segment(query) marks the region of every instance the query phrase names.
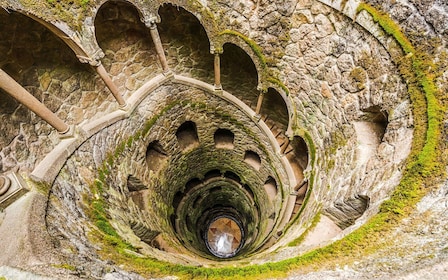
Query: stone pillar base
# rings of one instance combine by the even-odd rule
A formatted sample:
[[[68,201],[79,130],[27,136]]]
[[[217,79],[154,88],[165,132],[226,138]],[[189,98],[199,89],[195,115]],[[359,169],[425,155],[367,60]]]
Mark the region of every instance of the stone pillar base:
[[[15,173],[11,173],[4,175],[0,176],[1,180],[2,186],[0,186],[1,193],[0,198],[0,208],[4,209],[10,205],[20,197],[28,191],[27,186],[25,182],[21,177],[21,176]]]

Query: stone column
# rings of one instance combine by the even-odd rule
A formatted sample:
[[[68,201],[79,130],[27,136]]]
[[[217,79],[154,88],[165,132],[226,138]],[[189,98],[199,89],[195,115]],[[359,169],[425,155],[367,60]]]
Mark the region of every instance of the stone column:
[[[222,90],[221,80],[220,61],[220,55],[222,52],[222,51],[220,52],[216,50],[212,51],[212,53],[213,55],[214,53],[214,84],[215,90]]]
[[[170,73],[170,71],[166,57],[163,48],[159,33],[158,32],[156,23],[153,21],[151,22],[150,23],[150,33],[154,44],[156,49],[157,54],[161,63],[163,72],[165,75],[169,73]]]
[[[127,103],[119,92],[118,88],[113,81],[102,64],[100,60],[104,56],[104,52],[100,49],[99,49],[91,55],[85,54],[83,53],[82,55],[78,54],[77,56],[81,63],[88,63],[92,67],[93,67],[102,80],[103,80],[107,87],[113,95],[118,104],[119,104],[120,108],[125,110],[127,107]]]
[[[263,92],[265,91],[261,91],[258,97],[256,109],[256,112],[255,112],[258,116],[260,113],[261,109],[265,93]]]
[[[127,104],[126,103],[126,102],[120,93],[117,87],[108,74],[101,62],[97,65],[93,66],[97,72],[111,92],[121,108],[125,108]]]
[[[58,117],[43,104],[5,72],[0,68],[0,88],[1,88],[14,98],[48,123],[57,130],[60,134],[64,134],[69,132],[71,126],[68,125]]]

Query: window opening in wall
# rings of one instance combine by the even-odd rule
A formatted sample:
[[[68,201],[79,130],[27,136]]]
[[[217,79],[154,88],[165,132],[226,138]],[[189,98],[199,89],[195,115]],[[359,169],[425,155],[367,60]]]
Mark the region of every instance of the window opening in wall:
[[[370,203],[370,197],[363,195],[359,194],[352,197],[345,198],[343,201],[335,201],[333,205],[328,208],[324,209],[325,213],[329,215],[327,216],[332,220],[342,229],[344,229],[354,224],[358,218],[360,218],[368,208]]]
[[[220,186],[216,187],[215,187],[211,189],[210,188],[209,194],[218,193],[222,191],[222,187]]]
[[[234,147],[234,135],[230,130],[226,129],[217,129],[214,135],[215,146],[216,148],[225,149],[233,149]]]
[[[137,178],[131,175],[129,175],[127,181],[127,187],[130,193],[130,197],[135,204],[141,209],[144,210],[148,202],[146,201],[147,199],[147,192],[149,191],[147,187]]]
[[[149,169],[155,172],[160,170],[167,161],[167,155],[160,143],[157,140],[150,143],[147,148],[146,155],[146,162],[148,166]]]
[[[237,182],[240,183],[241,183],[241,181],[240,177],[236,174],[230,171],[226,171],[224,174],[224,178],[225,177],[232,180]]]
[[[259,93],[257,89],[258,83],[258,73],[255,64],[250,56],[240,47],[232,43],[225,43],[223,46],[223,52],[221,55],[221,80],[223,88],[231,93],[239,99],[255,110]]]
[[[208,83],[213,83],[214,77],[213,61],[214,57],[210,53],[210,48],[209,39],[205,30],[196,16],[181,7],[166,3],[160,7],[158,12],[162,21],[157,24],[162,42],[170,45],[170,53],[178,57],[175,59],[169,59],[168,63],[173,70],[177,73],[192,76]],[[193,63],[195,71],[190,71]]]
[[[244,162],[245,162],[250,165],[256,170],[258,171],[260,169],[261,165],[261,161],[260,156],[256,153],[252,151],[246,151],[244,157]]]
[[[187,193],[192,189],[202,183],[202,181],[201,180],[197,178],[194,178],[190,180],[185,184],[185,188],[184,192]]]
[[[358,164],[363,164],[367,162],[375,153],[378,147],[381,143],[385,134],[388,123],[388,116],[386,112],[383,112],[379,106],[373,106],[366,109],[362,110],[362,114],[358,121],[353,122],[353,125],[356,132],[358,144],[357,151]]]
[[[183,123],[178,129],[176,133],[177,140],[181,149],[184,150],[193,148],[198,146],[199,144],[199,140],[197,132],[196,124],[195,123],[191,121],[186,121],[188,122]]]
[[[274,200],[277,194],[277,185],[276,181],[273,177],[269,176],[264,185],[264,188],[268,196],[268,197],[271,201]]]
[[[267,122],[268,126],[272,129],[275,135],[277,131],[284,133],[287,130],[289,121],[289,113],[287,105],[281,94],[273,88],[268,88],[267,92],[264,96],[263,104],[261,108],[260,114],[264,117],[268,117]]]
[[[200,195],[198,196],[197,196],[193,203],[193,207],[196,208],[200,205],[199,204],[203,197]]]
[[[302,137],[298,136],[294,136],[293,140],[289,143],[292,148],[286,155],[287,158],[291,166],[297,181],[300,182],[304,179],[303,171],[307,168],[309,160],[308,152],[308,148],[306,143]]]
[[[176,209],[179,205],[184,195],[181,191],[178,191],[174,196],[172,206]]]
[[[125,72],[129,75],[134,75],[142,68],[149,65],[157,65],[157,58],[155,48],[150,36],[148,36],[149,30],[141,20],[137,8],[128,1],[101,1],[104,3],[99,9],[95,18],[94,25],[96,38],[100,47],[104,51],[106,59],[103,60],[104,65],[108,70],[113,64],[116,71],[110,74],[115,75]],[[116,63],[115,58],[119,55],[123,62],[128,60],[129,64],[123,63]],[[142,65],[136,68],[135,65]],[[127,51],[123,51],[125,46]],[[144,56],[144,62],[141,60]]]
[[[190,232],[193,232],[194,231],[193,222],[191,218],[190,214],[187,214],[186,218],[186,222],[187,228]]]
[[[207,172],[204,176],[204,181],[208,180],[212,178],[221,177],[222,175],[220,171],[221,170],[215,169],[213,170],[211,170]]]

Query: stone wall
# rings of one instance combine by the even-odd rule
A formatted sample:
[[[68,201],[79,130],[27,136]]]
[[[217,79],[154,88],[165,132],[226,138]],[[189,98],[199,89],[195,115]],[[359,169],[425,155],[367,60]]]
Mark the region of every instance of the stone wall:
[[[47,107],[68,124],[79,124],[86,120],[100,116],[116,107],[102,80],[95,74],[94,70],[85,65],[80,63],[71,50],[49,31],[39,24],[23,15],[13,12],[9,14],[2,9],[0,15],[2,22],[8,22],[8,24],[2,24],[0,33],[2,37],[1,47],[6,55],[1,58],[0,64],[3,69]],[[0,91],[2,105],[0,113],[3,125],[0,133],[1,165],[2,172],[12,171],[31,172],[36,164],[60,141],[57,132],[28,109],[14,101],[5,92]]]
[[[304,175],[312,189],[312,194],[303,211],[279,245],[286,244],[301,233],[320,210],[342,228],[349,227],[342,235],[348,234],[376,213],[381,202],[387,199],[398,183],[412,143],[414,122],[406,84],[386,47],[390,39],[372,35],[348,17],[316,0],[285,1],[197,1],[167,1],[185,8],[168,5],[158,7],[162,1],[136,1],[122,2],[92,1],[81,7],[77,1],[68,12],[58,14],[59,4],[0,1],[2,7],[15,7],[38,15],[47,20],[60,19],[81,43],[90,46],[98,43],[105,55],[101,60],[122,94],[127,98],[162,71],[148,29],[140,20],[158,11],[161,21],[158,26],[170,67],[175,73],[213,83],[213,57],[209,50],[224,43],[220,31],[232,30],[238,33],[224,48],[222,59],[223,87],[253,108],[259,93],[257,86],[268,83],[265,78],[276,78],[287,90],[294,113],[292,136],[302,136],[307,140],[311,161]],[[196,101],[166,110],[145,139],[140,139],[137,146],[123,150],[118,163],[109,164],[108,168],[114,171],[108,178],[107,191],[103,194],[111,209],[108,213],[115,229],[129,242],[138,245],[142,253],[177,263],[194,263],[193,258],[184,261],[170,254],[169,248],[176,247],[182,254],[189,255],[171,234],[170,215],[174,195],[192,177],[201,177],[208,169],[250,170],[243,161],[235,164],[248,148],[261,156],[262,167],[257,176],[251,173],[241,175],[248,183],[261,186],[268,175],[284,183],[286,175],[273,151],[268,149],[268,141],[257,128],[232,124],[234,117],[246,124],[251,121],[234,107],[206,95],[200,91],[171,84],[153,91],[129,119],[112,124],[80,146],[66,163],[52,187],[47,215],[48,229],[62,255],[99,277],[103,272],[94,272],[92,260],[104,268],[87,233],[91,228],[85,201],[98,195],[92,189],[106,158],[168,104],[189,99]],[[104,83],[90,66],[82,64],[58,38],[37,23],[15,12],[9,14],[0,9],[0,20],[11,23],[0,27],[0,49],[8,55],[0,59],[0,66],[67,123],[82,125],[115,110],[117,105]],[[56,131],[0,90],[0,118],[2,125],[0,132],[0,168],[1,172],[18,171],[26,176],[60,141]],[[448,16],[446,4],[441,1],[372,1],[366,2],[379,6],[396,20],[418,48],[428,52],[434,59],[438,84],[442,92],[447,89],[446,39]],[[194,119],[198,129],[199,138],[207,164],[195,166],[199,153],[186,160],[176,144],[175,130],[185,121]],[[157,174],[147,168],[145,157],[146,147],[154,140],[158,140],[166,153],[173,156]],[[235,149],[229,154],[213,151],[213,131],[222,125],[236,134]],[[262,215],[265,219],[277,207],[283,207],[291,186],[282,185],[282,194],[268,208],[266,194],[255,188],[254,192],[263,202]],[[140,183],[148,201],[138,202],[129,198],[129,175]],[[153,239],[162,232],[166,252],[161,254],[152,247],[141,243],[139,239]],[[296,255],[283,248],[271,258],[286,259]],[[267,98],[262,113],[277,110]],[[39,5],[52,7],[45,15],[38,12]],[[187,174],[186,165],[195,165],[194,170]],[[204,24],[214,17],[219,24]],[[152,233],[147,236],[136,234],[142,230]],[[148,209],[139,207],[139,203],[147,203]],[[220,109],[224,113],[219,118],[215,118]],[[270,257],[261,258],[260,262],[269,261]],[[219,165],[212,161],[216,158],[221,160]]]
[[[173,212],[173,200],[176,192],[182,191],[189,180],[196,178],[202,179],[208,171],[217,169],[224,173],[230,171],[236,173],[250,188],[259,212],[260,224],[256,226],[259,235],[253,242],[255,248],[261,245],[273,230],[267,221],[274,214],[277,227],[281,219],[284,198],[289,187],[281,184],[288,181],[282,165],[267,138],[242,111],[216,97],[212,98],[198,90],[173,84],[164,86],[149,94],[130,118],[114,124],[95,135],[78,148],[57,177],[51,191],[47,216],[48,227],[60,250],[70,258],[68,253],[74,250],[87,258],[96,258],[85,232],[90,231],[89,205],[88,201],[98,195],[103,196],[106,202],[105,206],[111,223],[120,235],[146,255],[178,263],[186,258],[195,262],[197,257],[191,258],[186,257],[189,253],[183,249],[173,231],[173,226],[170,222],[170,216]],[[196,122],[199,139],[199,146],[187,152],[181,150],[176,137],[176,130],[186,121]],[[146,149],[153,141],[157,140],[167,157],[167,163],[156,171],[149,169],[146,160]],[[160,233],[164,244],[171,244],[163,249],[168,252],[161,252],[141,241],[142,236],[136,236],[135,226],[137,223],[152,232]],[[235,134],[234,148],[230,150],[216,149],[214,139],[214,132],[219,128],[229,129]],[[278,194],[270,203],[263,186],[269,175],[278,182]],[[262,166],[258,171],[243,161],[247,149],[256,152],[260,157]],[[131,192],[137,190],[145,190],[145,199],[149,204],[142,207],[132,197]],[[106,169],[111,171],[106,178],[101,180],[104,193],[97,193],[93,188]],[[158,117],[146,135],[136,136],[154,116]],[[129,141],[133,139],[133,145],[117,152],[119,146]],[[130,187],[129,176],[143,187]],[[182,257],[173,257],[170,253],[173,250],[186,255]],[[107,160],[113,156],[114,162]]]

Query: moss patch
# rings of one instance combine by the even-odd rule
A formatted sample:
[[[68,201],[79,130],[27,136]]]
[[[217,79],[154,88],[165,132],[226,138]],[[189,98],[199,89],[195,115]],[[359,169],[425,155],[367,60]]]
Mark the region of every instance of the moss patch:
[[[248,46],[252,49],[254,53],[258,58],[261,65],[264,71],[267,67],[266,59],[263,53],[261,47],[256,44],[256,42],[241,33],[238,32],[233,30],[228,30],[228,29],[223,31],[218,35],[232,35],[242,39],[244,41],[245,41]]]
[[[310,226],[297,238],[288,244],[288,246],[296,246],[301,244],[312,230],[316,227],[319,222],[321,217],[321,213],[319,211],[314,217],[312,221]]]

